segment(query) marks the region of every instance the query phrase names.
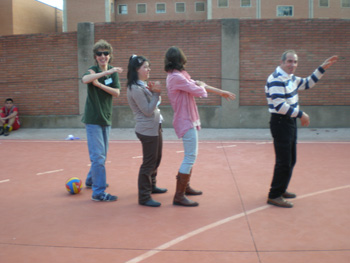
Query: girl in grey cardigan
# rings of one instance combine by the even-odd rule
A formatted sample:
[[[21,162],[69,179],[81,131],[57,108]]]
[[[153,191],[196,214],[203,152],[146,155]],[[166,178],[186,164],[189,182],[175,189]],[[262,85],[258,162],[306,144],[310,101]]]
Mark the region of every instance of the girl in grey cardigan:
[[[135,132],[142,144],[143,156],[143,162],[139,170],[138,183],[138,204],[153,207],[158,207],[162,204],[152,199],[151,194],[162,193],[166,193],[168,189],[156,187],[156,182],[157,170],[160,164],[162,155],[162,131],[161,127],[162,117],[158,108],[160,101],[160,94],[161,90],[160,83],[147,82],[149,77],[150,67],[149,62],[145,57],[133,55],[129,60],[127,79],[127,96],[129,105],[133,112],[136,123]]]

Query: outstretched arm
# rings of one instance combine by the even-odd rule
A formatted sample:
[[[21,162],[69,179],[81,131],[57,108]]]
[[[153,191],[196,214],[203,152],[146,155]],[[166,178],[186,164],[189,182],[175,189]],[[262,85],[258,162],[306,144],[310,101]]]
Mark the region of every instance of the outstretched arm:
[[[335,55],[325,60],[321,65],[321,66],[323,69],[327,69],[334,64],[338,60],[338,56]],[[304,126],[309,126],[310,122],[310,119],[308,115],[304,111],[300,119],[301,121],[301,125]]]
[[[201,81],[196,81],[196,84],[205,88],[207,92],[213,93],[219,95],[223,97],[227,100],[235,100],[236,97],[235,94],[232,93],[228,91],[218,89],[214,87],[208,85]]]

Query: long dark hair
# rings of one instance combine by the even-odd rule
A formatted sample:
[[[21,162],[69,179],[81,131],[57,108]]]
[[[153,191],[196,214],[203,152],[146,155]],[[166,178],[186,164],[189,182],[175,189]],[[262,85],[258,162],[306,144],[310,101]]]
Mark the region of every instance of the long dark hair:
[[[185,69],[184,65],[186,64],[187,60],[186,56],[185,55],[181,49],[175,46],[173,46],[169,48],[166,53],[164,63],[164,70],[167,72],[175,70],[177,70],[181,71]]]
[[[132,55],[129,59],[128,69],[127,76],[127,87],[129,87],[130,88],[132,84],[136,84],[139,79],[138,77],[138,73],[137,71],[146,61],[149,62],[146,58],[142,56]]]

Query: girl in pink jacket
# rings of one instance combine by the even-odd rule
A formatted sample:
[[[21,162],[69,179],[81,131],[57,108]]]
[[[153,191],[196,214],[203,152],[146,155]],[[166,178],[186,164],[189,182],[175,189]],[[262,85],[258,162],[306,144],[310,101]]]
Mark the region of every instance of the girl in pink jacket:
[[[178,138],[182,138],[184,149],[184,158],[179,170],[177,177],[177,182],[176,191],[173,202],[174,205],[189,206],[198,206],[198,203],[188,199],[185,195],[201,195],[202,191],[192,189],[189,184],[193,166],[198,153],[198,136],[197,132],[201,127],[197,106],[195,101],[195,97],[207,97],[207,92],[215,93],[229,100],[234,100],[235,96],[233,93],[215,88],[208,85],[201,81],[196,81],[192,80],[189,74],[185,70],[184,66],[188,60],[180,48],[173,46],[168,49],[165,56],[165,70],[167,73],[167,78],[166,83],[168,96],[174,112],[173,121],[173,125]]]

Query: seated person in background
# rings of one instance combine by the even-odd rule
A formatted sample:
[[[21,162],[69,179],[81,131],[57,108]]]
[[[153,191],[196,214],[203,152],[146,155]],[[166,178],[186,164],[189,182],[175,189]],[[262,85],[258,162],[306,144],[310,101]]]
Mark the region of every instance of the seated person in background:
[[[13,99],[9,98],[5,100],[5,106],[1,108],[0,113],[0,135],[8,136],[9,134],[12,130],[16,130],[20,128],[20,123],[18,113],[18,109],[13,103]]]

